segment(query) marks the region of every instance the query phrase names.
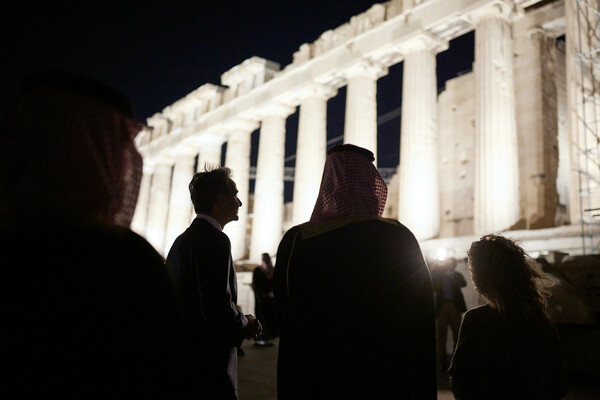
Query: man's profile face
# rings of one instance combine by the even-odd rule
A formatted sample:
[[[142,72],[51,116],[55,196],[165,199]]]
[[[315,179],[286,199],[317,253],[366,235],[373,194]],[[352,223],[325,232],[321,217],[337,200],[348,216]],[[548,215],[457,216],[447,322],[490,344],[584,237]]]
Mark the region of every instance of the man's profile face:
[[[235,182],[233,180],[229,179],[227,183],[228,192],[225,198],[224,210],[226,215],[227,222],[234,221],[239,220],[238,211],[242,204],[237,196],[238,192]]]

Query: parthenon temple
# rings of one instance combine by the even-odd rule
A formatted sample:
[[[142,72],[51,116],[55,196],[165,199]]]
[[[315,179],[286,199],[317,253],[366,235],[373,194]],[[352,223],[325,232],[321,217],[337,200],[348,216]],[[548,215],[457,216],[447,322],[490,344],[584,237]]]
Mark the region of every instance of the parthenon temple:
[[[187,187],[193,174],[207,164],[231,167],[243,206],[237,220],[224,228],[231,240],[233,258],[259,264],[261,253],[275,254],[282,235],[289,227],[309,220],[319,188],[327,147],[327,103],[345,87],[345,115],[343,142],[365,147],[378,154],[377,83],[393,66],[402,63],[402,85],[397,88],[402,97],[399,137],[399,165],[388,180],[389,192],[384,216],[399,220],[413,231],[426,254],[441,247],[463,258],[471,242],[483,234],[501,232],[522,242],[530,253],[559,252],[578,254],[600,253],[600,155],[600,73],[599,2],[595,0],[396,0],[375,4],[343,25],[322,33],[314,42],[302,44],[293,55],[293,61],[282,69],[277,62],[253,56],[221,74],[221,85],[206,83],[147,120],[147,126],[135,140],[144,161],[144,174],[132,227],[165,256],[176,237],[188,227],[194,215]],[[472,70],[448,80],[443,89],[438,91],[436,55],[452,49],[448,42],[474,31],[474,60]],[[292,202],[284,205],[286,119],[297,112],[298,120]],[[251,134],[259,132],[256,169],[251,168]]]

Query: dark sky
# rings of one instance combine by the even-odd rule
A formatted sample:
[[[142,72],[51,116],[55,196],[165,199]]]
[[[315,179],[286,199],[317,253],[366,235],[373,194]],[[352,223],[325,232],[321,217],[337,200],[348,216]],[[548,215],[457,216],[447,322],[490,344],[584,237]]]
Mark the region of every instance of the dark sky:
[[[220,74],[254,55],[273,60],[284,66],[291,62],[293,53],[302,43],[315,41],[322,32],[347,22],[351,16],[366,10],[376,2],[351,0],[327,1],[196,0],[192,1],[124,1],[115,5],[110,2],[80,2],[63,7],[52,5],[9,5],[10,21],[2,29],[10,30],[3,35],[3,43],[9,43],[2,61],[9,72],[8,79],[15,84],[26,74],[37,69],[52,68],[66,69],[87,74],[109,83],[129,95],[135,103],[138,116],[143,119],[160,110],[205,83],[220,84]]]
[[[221,74],[252,56],[258,56],[280,63],[282,67],[291,63],[293,54],[302,43],[315,41],[321,33],[349,21],[350,17],[365,11],[376,2],[362,0],[315,1],[255,0],[196,0],[198,1],[80,2],[66,6],[25,4],[4,6],[6,13],[2,26],[3,52],[3,85],[2,108],[6,107],[14,97],[20,81],[31,72],[46,69],[60,69],[82,73],[106,82],[128,95],[133,100],[138,120],[144,120],[205,83],[220,84]],[[473,35],[469,34],[452,42],[452,51],[438,54],[438,86],[443,86],[443,81],[471,68]],[[401,106],[402,63],[390,68],[390,74],[378,81],[378,116],[384,116]],[[395,167],[398,162],[400,117],[396,117],[379,125],[379,166]],[[341,89],[337,97],[330,100],[328,106],[328,139],[343,133],[345,89]],[[286,155],[294,155],[297,114],[288,117],[288,139]]]

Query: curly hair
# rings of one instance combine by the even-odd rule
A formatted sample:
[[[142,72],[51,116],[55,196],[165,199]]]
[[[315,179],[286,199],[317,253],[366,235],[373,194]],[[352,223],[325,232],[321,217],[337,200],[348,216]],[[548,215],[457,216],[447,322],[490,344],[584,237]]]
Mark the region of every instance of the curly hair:
[[[500,314],[511,319],[515,317],[527,318],[536,314],[548,317],[546,310],[547,298],[550,293],[541,281],[542,277],[533,267],[534,260],[529,257],[520,245],[511,240],[499,235],[490,234],[482,237],[479,241],[473,242],[468,252],[469,269],[476,290],[496,306]]]

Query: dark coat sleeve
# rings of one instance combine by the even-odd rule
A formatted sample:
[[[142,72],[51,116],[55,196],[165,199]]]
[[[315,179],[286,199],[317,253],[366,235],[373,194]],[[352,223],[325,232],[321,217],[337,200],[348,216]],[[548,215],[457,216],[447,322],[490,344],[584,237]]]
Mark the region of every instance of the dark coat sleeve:
[[[231,262],[229,241],[223,233],[214,244],[213,250],[207,254],[195,254],[193,261],[198,273],[197,290],[201,294],[205,315],[208,322],[222,338],[226,338],[229,344],[236,347],[244,340],[244,327],[246,323],[246,319],[236,306],[237,290],[235,282],[235,272]]]

